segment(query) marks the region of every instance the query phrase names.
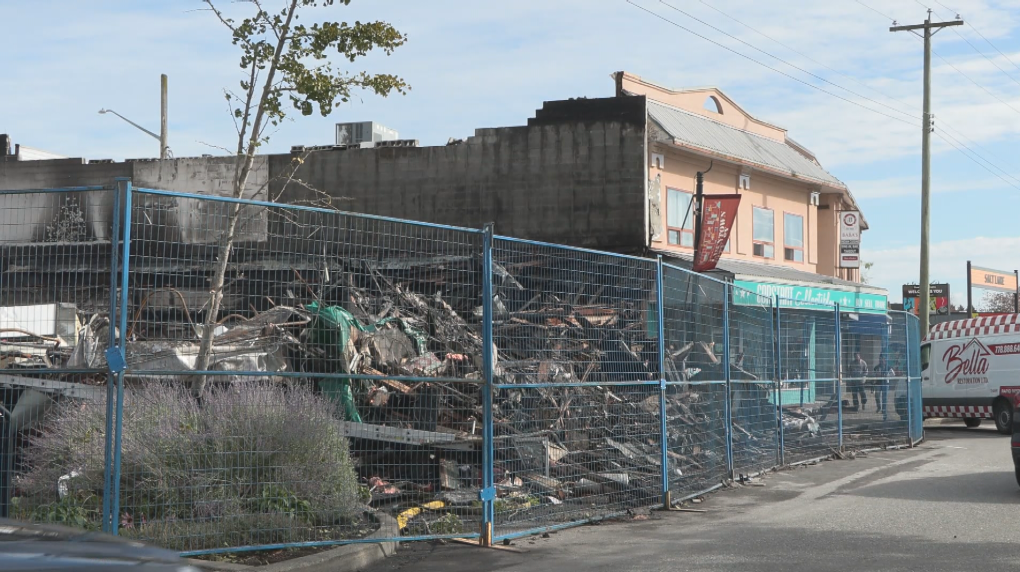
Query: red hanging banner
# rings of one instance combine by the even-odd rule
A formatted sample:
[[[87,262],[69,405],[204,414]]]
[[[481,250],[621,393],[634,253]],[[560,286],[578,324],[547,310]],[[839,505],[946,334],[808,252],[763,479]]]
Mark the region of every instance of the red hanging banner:
[[[715,268],[726,247],[741,197],[738,193],[730,195],[704,195],[703,200],[701,227],[701,236],[697,237],[699,246],[694,258],[693,268],[694,272],[705,272]]]

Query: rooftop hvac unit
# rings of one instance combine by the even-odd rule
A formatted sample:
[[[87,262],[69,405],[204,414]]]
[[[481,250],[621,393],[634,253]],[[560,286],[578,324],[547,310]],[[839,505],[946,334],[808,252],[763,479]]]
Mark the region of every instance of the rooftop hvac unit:
[[[390,141],[398,139],[399,135],[397,131],[386,127],[371,121],[365,122],[340,123],[336,125],[336,145],[355,145],[367,142],[371,142]]]

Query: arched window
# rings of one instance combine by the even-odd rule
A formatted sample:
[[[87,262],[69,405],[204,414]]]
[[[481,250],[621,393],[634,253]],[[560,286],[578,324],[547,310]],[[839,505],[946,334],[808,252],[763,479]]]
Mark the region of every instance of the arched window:
[[[722,114],[723,112],[721,105],[718,99],[714,96],[710,96],[706,98],[703,107],[707,110],[718,114]]]

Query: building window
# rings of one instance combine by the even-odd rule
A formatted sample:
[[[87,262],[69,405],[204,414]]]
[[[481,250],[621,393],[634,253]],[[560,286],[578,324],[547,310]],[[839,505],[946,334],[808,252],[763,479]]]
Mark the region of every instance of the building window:
[[[784,256],[785,260],[800,263],[804,262],[804,238],[803,217],[799,215],[784,213]]]
[[[667,218],[668,244],[686,247],[694,247],[694,214],[692,208],[692,194],[678,190],[667,188]]]
[[[772,210],[760,207],[753,207],[753,255],[769,259],[774,258],[774,219]]]

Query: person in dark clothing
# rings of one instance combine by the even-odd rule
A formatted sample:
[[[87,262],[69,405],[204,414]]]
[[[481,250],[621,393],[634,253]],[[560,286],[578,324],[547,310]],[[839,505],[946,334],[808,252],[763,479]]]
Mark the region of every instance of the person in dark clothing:
[[[849,385],[851,392],[854,405],[858,411],[863,411],[867,404],[867,397],[865,389],[865,384],[867,376],[869,372],[868,366],[859,353],[855,353],[855,358],[850,367],[851,380],[849,381]]]
[[[887,406],[888,402],[889,377],[893,376],[892,370],[885,357],[879,359],[874,374],[874,378],[872,382],[873,393],[875,398],[877,411],[884,414],[886,420],[888,416]]]

